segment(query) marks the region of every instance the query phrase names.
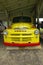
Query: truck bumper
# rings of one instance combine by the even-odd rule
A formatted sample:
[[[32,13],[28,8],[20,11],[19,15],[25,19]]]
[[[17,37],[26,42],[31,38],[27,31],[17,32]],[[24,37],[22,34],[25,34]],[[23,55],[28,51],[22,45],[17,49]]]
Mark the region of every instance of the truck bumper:
[[[21,47],[32,46],[39,46],[40,44],[40,42],[36,43],[12,43],[4,42],[5,47],[6,46],[10,46]]]

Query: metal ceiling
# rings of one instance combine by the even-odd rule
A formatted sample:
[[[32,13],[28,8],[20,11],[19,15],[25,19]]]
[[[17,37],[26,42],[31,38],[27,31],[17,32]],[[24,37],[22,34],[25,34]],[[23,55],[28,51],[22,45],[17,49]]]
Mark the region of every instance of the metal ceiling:
[[[3,10],[8,9],[6,10],[11,11],[19,8],[30,7],[34,5],[35,5],[37,0],[0,0],[0,10]]]
[[[32,11],[35,7],[37,4],[39,0],[0,0],[0,15],[1,19],[3,16],[4,18],[7,17],[6,14],[9,14],[9,16],[16,16],[24,14],[25,15],[30,15],[28,14],[32,13]]]

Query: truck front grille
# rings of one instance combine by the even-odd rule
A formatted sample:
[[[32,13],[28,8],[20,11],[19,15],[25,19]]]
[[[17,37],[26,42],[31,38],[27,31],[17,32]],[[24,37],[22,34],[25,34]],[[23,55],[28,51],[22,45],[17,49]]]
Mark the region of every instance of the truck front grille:
[[[32,40],[32,38],[30,37],[13,37],[12,36],[11,41],[18,42],[28,42]]]
[[[32,40],[31,35],[33,34],[11,34],[11,41],[18,42],[27,42]]]

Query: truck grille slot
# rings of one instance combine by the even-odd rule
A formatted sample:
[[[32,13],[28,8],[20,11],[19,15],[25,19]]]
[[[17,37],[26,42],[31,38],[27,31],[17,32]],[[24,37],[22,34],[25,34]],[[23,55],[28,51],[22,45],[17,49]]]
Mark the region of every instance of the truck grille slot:
[[[13,36],[20,36],[20,34],[10,34]]]
[[[21,34],[24,36],[33,35],[31,34]]]
[[[26,37],[21,39],[23,40],[21,41],[28,41],[26,42],[31,41],[31,37]]]
[[[20,41],[20,38],[14,37],[12,37],[11,40],[14,41]]]

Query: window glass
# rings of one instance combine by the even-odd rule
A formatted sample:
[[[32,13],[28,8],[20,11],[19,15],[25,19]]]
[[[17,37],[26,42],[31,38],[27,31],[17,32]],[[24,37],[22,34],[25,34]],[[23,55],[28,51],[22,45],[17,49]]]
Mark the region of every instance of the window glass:
[[[27,17],[22,16],[18,17],[13,18],[13,23],[20,22],[31,22],[31,17]]]

